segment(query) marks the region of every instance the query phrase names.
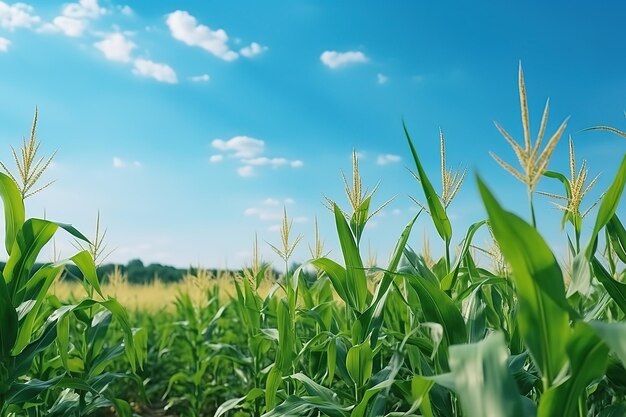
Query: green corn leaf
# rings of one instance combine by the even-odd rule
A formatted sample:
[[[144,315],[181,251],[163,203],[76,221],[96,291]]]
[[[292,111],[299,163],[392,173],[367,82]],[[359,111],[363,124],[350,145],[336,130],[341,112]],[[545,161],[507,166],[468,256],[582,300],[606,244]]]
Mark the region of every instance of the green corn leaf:
[[[285,401],[270,411],[262,415],[261,417],[300,417],[308,414],[312,410],[318,410],[328,417],[349,417],[348,411],[352,408],[350,407],[342,407],[333,403],[315,397],[307,396],[299,397],[291,395]]]
[[[79,268],[82,273],[84,278],[89,284],[100,296],[104,297],[100,286],[99,281],[97,274],[96,267],[94,260],[91,255],[86,249],[76,254],[70,258],[73,263]]]
[[[600,231],[611,219],[615,213],[619,204],[626,180],[626,156],[625,156],[612,183],[609,187],[601,201],[593,230],[585,253],[588,259],[591,259],[595,250],[597,237]]]
[[[59,227],[55,223],[39,219],[30,219],[25,222],[17,233],[11,252],[3,272],[4,278],[8,285],[11,294],[16,294],[21,288],[27,280],[41,250],[52,237]],[[15,300],[13,301],[21,303],[24,300]]]
[[[367,281],[359,250],[349,226],[343,214],[338,206],[334,204],[334,212],[336,225],[340,243],[346,267],[346,291],[351,294],[356,304],[355,309],[360,312],[364,310],[370,294],[367,285]]]
[[[611,245],[616,254],[622,262],[626,263],[626,230],[621,222],[617,216],[618,215],[614,215],[606,226]]]
[[[8,256],[10,254],[16,237],[18,232],[25,220],[25,210],[20,191],[14,181],[7,175],[0,173],[0,197],[3,201],[5,216],[5,245]]]
[[[426,199],[428,208],[436,229],[441,238],[448,243],[451,239],[452,235],[452,227],[444,207],[439,197],[435,191],[421,163],[406,126],[403,121],[403,128],[410,147],[411,151],[417,170],[417,174],[420,180]]]
[[[18,318],[16,310],[12,303],[8,288],[4,280],[0,276],[0,352],[2,357],[5,358],[9,355],[16,341],[18,334]]]
[[[327,258],[318,258],[311,262],[313,266],[325,272],[328,276],[337,294],[346,304],[356,309],[356,302],[353,297],[352,292],[348,292],[347,287],[347,271],[339,264]]]
[[[363,330],[360,341],[364,340],[369,336],[374,349],[378,341],[378,337],[384,317],[384,313],[385,303],[395,276],[396,277],[395,273],[399,265],[412,228],[420,213],[418,213],[407,225],[403,231],[396,245],[391,257],[388,268],[384,273],[383,277],[378,286],[373,300],[365,312],[359,316],[359,321]]]
[[[460,400],[464,415],[471,416],[498,417],[502,416],[515,417],[524,417],[520,395],[513,379],[508,371],[507,362],[508,354],[503,334],[498,332],[490,335],[483,341],[473,344],[450,346],[450,368],[454,377],[455,390]]]
[[[595,277],[598,279],[612,299],[613,299],[618,307],[626,314],[626,284],[619,282],[612,278],[608,271],[601,264],[595,256],[592,261],[592,264]]]
[[[565,290],[561,271],[555,258],[548,246],[536,230],[519,217],[503,209],[480,178],[477,179],[480,191],[496,239],[505,257],[512,267],[519,300],[519,307],[517,318],[520,332],[532,358],[549,386],[556,377],[566,358],[564,346],[569,334],[569,306],[565,297]]]
[[[541,396],[538,409],[538,417],[549,417],[553,416],[574,417],[579,417],[579,401],[584,394],[587,387],[591,382],[603,376],[607,367],[609,349],[590,326],[583,322],[577,322],[566,347],[570,368],[570,377],[564,382],[549,389]]]
[[[363,387],[372,375],[373,367],[373,362],[374,354],[371,348],[369,340],[364,341],[366,342],[351,347],[348,351],[346,359],[346,367],[349,374],[357,387]]]
[[[442,360],[447,358],[447,351],[448,347],[454,344],[462,344],[467,342],[467,333],[465,323],[459,310],[450,297],[437,286],[427,280],[417,276],[409,275],[405,275],[411,287],[418,296],[424,316],[426,321],[440,324],[443,328],[444,335],[441,345]],[[445,359],[441,365],[447,366]]]
[[[602,340],[619,359],[621,361],[622,365],[626,367],[626,322],[615,322],[609,323],[597,321],[591,321],[588,323]]]
[[[549,178],[556,179],[562,183],[565,189],[566,196],[568,199],[571,198],[571,184],[568,178],[564,175],[560,173],[553,171],[546,171],[543,175]],[[567,221],[570,220],[573,225],[578,233],[580,233],[582,223],[581,219],[575,219],[570,211],[564,210],[563,216],[561,224],[561,229],[564,228]]]

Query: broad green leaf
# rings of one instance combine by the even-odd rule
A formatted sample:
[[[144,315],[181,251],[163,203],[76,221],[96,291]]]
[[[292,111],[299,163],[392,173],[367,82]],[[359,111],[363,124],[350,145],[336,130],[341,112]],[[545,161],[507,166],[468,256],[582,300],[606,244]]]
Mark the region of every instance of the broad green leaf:
[[[356,302],[353,297],[352,292],[348,292],[347,287],[347,271],[342,266],[327,258],[319,258],[311,261],[311,264],[323,271],[327,274],[336,292],[346,304],[356,309]]]
[[[437,286],[427,280],[417,276],[409,275],[405,275],[408,282],[417,295],[426,321],[440,324],[443,328],[444,332],[444,337],[442,345],[443,359],[447,356],[447,350],[450,345],[457,344],[462,344],[467,342],[467,333],[465,323],[460,312],[450,297]],[[448,366],[444,361],[443,365]]]
[[[10,294],[16,294],[21,288],[29,277],[30,272],[36,261],[37,257],[44,246],[52,237],[58,228],[56,224],[45,220],[37,219],[28,219],[22,226],[16,236],[11,252],[4,269],[3,274],[9,288]]]
[[[351,347],[348,351],[346,361],[346,367],[350,376],[358,388],[364,386],[372,375],[374,354],[371,348],[369,340],[367,340],[362,343]]]
[[[285,401],[270,411],[262,415],[261,417],[299,417],[307,415],[312,410],[317,410],[330,417],[348,417],[348,412],[352,407],[343,407],[320,399],[316,397],[304,396],[302,397],[292,396],[287,397]]]
[[[25,220],[25,210],[20,191],[14,181],[7,175],[0,173],[0,197],[3,201],[5,217],[5,245],[8,256],[10,254],[16,237],[18,232]]]
[[[607,292],[621,310],[626,314],[626,284],[619,282],[612,278],[608,271],[601,264],[595,256],[592,261],[592,264],[595,276],[605,288]]]
[[[589,324],[603,341],[620,360],[626,368],[626,322],[615,322],[609,323],[597,321],[591,321]]]
[[[588,324],[581,321],[576,324],[573,332],[567,343],[566,349],[569,360],[569,379],[559,385],[552,386],[541,396],[538,409],[538,417],[550,417],[554,416],[579,417],[579,401],[586,391],[587,386],[593,381],[603,376],[607,367],[609,349]]]
[[[452,227],[444,207],[439,197],[435,191],[421,163],[406,126],[403,121],[403,128],[410,147],[413,158],[417,169],[417,173],[425,195],[429,212],[433,220],[437,232],[444,241],[449,242],[452,236]]]
[[[91,287],[93,287],[100,296],[104,297],[101,290],[94,260],[91,255],[87,250],[83,250],[70,258],[73,263],[79,268],[83,275],[83,278],[88,282]]]
[[[340,243],[346,267],[346,292],[351,293],[356,305],[354,306],[357,311],[361,312],[365,309],[368,298],[370,295],[367,285],[367,280],[358,247],[348,224],[343,214],[338,206],[334,204],[334,212],[336,225]]]
[[[591,270],[590,263],[584,252],[580,252],[574,257],[572,265],[572,281],[568,287],[566,295],[568,298],[577,293],[578,293],[585,297],[589,296],[591,289]]]
[[[477,178],[479,189],[488,214],[494,235],[506,259],[512,267],[519,300],[519,309],[517,313],[517,320],[523,340],[548,386],[553,382],[566,360],[565,343],[569,335],[569,306],[566,299],[562,274],[559,265],[546,243],[536,230],[516,215],[504,210],[499,204],[480,178]]]
[[[611,244],[616,254],[622,262],[626,263],[626,230],[617,215],[613,215],[606,227]]]
[[[0,353],[3,358],[8,357],[10,352],[16,341],[18,333],[18,318],[16,310],[12,303],[8,288],[4,280],[0,276]]]
[[[361,341],[365,340],[369,335],[373,349],[378,342],[378,337],[384,317],[385,303],[392,284],[396,276],[395,274],[401,259],[413,226],[419,215],[419,212],[409,223],[403,231],[396,245],[391,257],[388,268],[384,273],[383,277],[378,286],[373,299],[366,311],[359,316],[359,321],[363,330],[361,336]]]
[[[513,379],[508,370],[507,362],[508,354],[503,334],[499,332],[490,335],[484,340],[476,344],[456,345],[450,347],[450,368],[454,377],[455,385],[455,390],[460,400],[464,415],[470,416],[497,417],[503,416],[512,417],[524,417],[520,395]]]
[[[611,219],[615,213],[620,202],[626,180],[626,156],[624,156],[614,180],[605,193],[600,203],[595,223],[586,252],[587,258],[590,260],[595,249],[597,237],[600,231]]]

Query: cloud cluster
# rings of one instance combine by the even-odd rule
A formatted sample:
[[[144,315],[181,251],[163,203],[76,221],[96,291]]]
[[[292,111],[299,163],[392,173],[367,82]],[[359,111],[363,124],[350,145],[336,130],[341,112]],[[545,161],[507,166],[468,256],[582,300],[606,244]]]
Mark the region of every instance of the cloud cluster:
[[[79,2],[65,4],[61,10],[61,14],[53,18],[52,22],[44,24],[41,29],[43,32],[60,32],[69,37],[81,37],[89,25],[90,21],[98,18],[108,13],[107,9],[99,5],[98,0],[79,0]]]
[[[40,23],[41,19],[40,17],[34,14],[34,8],[28,4],[20,3],[15,3],[11,5],[0,0],[0,27],[13,31],[18,28],[30,28]]]
[[[242,48],[239,53],[231,49],[229,45],[229,37],[224,29],[218,29],[214,30],[207,26],[199,23],[195,17],[186,11],[181,10],[177,10],[167,15],[166,23],[173,38],[182,42],[189,46],[198,47],[225,61],[234,61],[241,55],[248,57],[252,57],[264,52],[268,48],[255,42],[253,42],[250,46]]]
[[[105,34],[102,40],[94,43],[94,47],[100,51],[107,60],[124,63],[132,63],[132,72],[139,76],[152,78],[157,81],[165,83],[174,84],[178,83],[178,78],[174,69],[167,64],[155,62],[151,60],[143,58],[132,58],[132,52],[138,47],[135,43],[128,39],[124,33],[118,32]]]
[[[226,154],[231,157],[237,159],[243,165],[237,168],[238,175],[242,177],[251,177],[256,175],[256,168],[263,167],[268,167],[277,168],[287,166],[293,168],[299,168],[303,166],[303,161],[299,160],[292,160],[282,157],[271,157],[263,156],[265,149],[265,141],[246,136],[236,136],[228,140],[216,139],[211,142],[211,146],[215,149]],[[215,163],[221,162],[224,158],[224,154],[215,154],[210,157],[210,162]]]
[[[328,67],[332,69],[337,69],[351,64],[368,62],[369,58],[363,53],[359,51],[349,51],[345,52],[329,51],[324,51],[320,57],[321,62]]]

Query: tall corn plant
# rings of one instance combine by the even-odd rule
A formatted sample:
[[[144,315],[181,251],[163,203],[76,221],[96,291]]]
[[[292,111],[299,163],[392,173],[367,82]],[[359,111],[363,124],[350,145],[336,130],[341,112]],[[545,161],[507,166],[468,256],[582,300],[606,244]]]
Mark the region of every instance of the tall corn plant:
[[[84,415],[89,405],[94,409],[105,406],[115,406],[122,415],[130,415],[130,408],[125,401],[109,396],[108,385],[122,376],[105,372],[107,357],[102,357],[107,325],[114,317],[121,327],[124,335],[123,349],[133,371],[141,360],[143,351],[137,346],[125,309],[113,298],[104,299],[99,283],[94,260],[88,251],[80,251],[68,259],[45,264],[35,270],[35,263],[42,249],[61,228],[78,240],[88,243],[88,239],[71,225],[37,218],[26,218],[24,199],[46,187],[34,189],[35,184],[50,163],[50,159],[37,159],[39,143],[36,139],[36,112],[29,142],[24,140],[20,155],[13,149],[19,175],[0,174],[0,196],[3,202],[5,221],[5,247],[8,258],[0,280],[0,415],[38,415],[49,414]],[[51,285],[63,275],[65,266],[71,263],[77,265],[83,276],[83,282],[89,294],[99,295],[99,299],[92,297],[79,300],[74,304],[63,304],[47,293]],[[70,343],[70,327],[72,322],[84,328],[82,354],[74,354],[76,345]],[[60,359],[56,362],[43,362],[42,356],[51,353]],[[56,400],[45,401],[49,392],[63,393]],[[101,309],[107,312],[95,314]]]

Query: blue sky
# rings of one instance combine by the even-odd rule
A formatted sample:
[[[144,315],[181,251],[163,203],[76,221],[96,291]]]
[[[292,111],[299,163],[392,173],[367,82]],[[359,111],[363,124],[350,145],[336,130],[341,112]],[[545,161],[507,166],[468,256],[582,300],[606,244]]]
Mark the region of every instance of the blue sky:
[[[518,62],[523,61],[534,134],[547,96],[551,99],[549,134],[569,115],[567,134],[573,135],[579,160],[587,158],[592,176],[602,173],[589,201],[606,188],[624,153],[624,139],[597,132],[579,133],[582,128],[602,124],[625,128],[626,84],[623,18],[626,6],[614,0],[583,7],[567,2],[528,2],[515,8],[507,2],[338,2],[300,1],[252,2],[83,0],[77,3],[42,1],[12,3],[0,1],[0,160],[10,161],[10,144],[16,145],[28,133],[35,105],[40,109],[39,137],[46,155],[58,149],[54,167],[45,175],[57,183],[27,201],[28,214],[72,223],[91,234],[97,211],[108,228],[109,245],[115,249],[109,260],[123,262],[134,258],[183,266],[231,267],[249,263],[255,232],[266,260],[277,261],[267,244],[280,241],[276,230],[283,205],[294,220],[294,232],[306,236],[294,258],[305,261],[313,235],[313,220],[317,215],[327,247],[339,258],[332,217],[322,204],[324,194],[348,207],[342,192],[341,169],[349,173],[351,150],[359,151],[365,184],[372,188],[381,179],[377,202],[398,196],[372,223],[364,238],[364,253],[369,245],[383,263],[403,227],[417,211],[409,195],[423,200],[420,189],[406,168],[413,166],[400,123],[404,116],[433,182],[440,187],[438,130],[441,126],[447,139],[449,165],[467,167],[468,177],[450,210],[457,243],[468,225],[484,217],[473,176],[478,171],[509,208],[526,216],[525,189],[488,156],[491,150],[513,164],[516,158],[492,123],[498,120],[515,138],[521,138],[517,76]],[[546,197],[536,197],[542,230],[557,252],[563,250],[565,239],[559,232],[558,213]],[[435,253],[440,246],[426,216],[421,218],[412,234],[411,245],[420,248],[423,234],[429,232]],[[567,172],[567,138],[557,148],[550,168]],[[544,179],[537,189],[561,193],[558,186]],[[71,254],[67,238],[59,237],[57,244],[66,256]],[[480,236],[477,243],[487,244],[486,236]]]

